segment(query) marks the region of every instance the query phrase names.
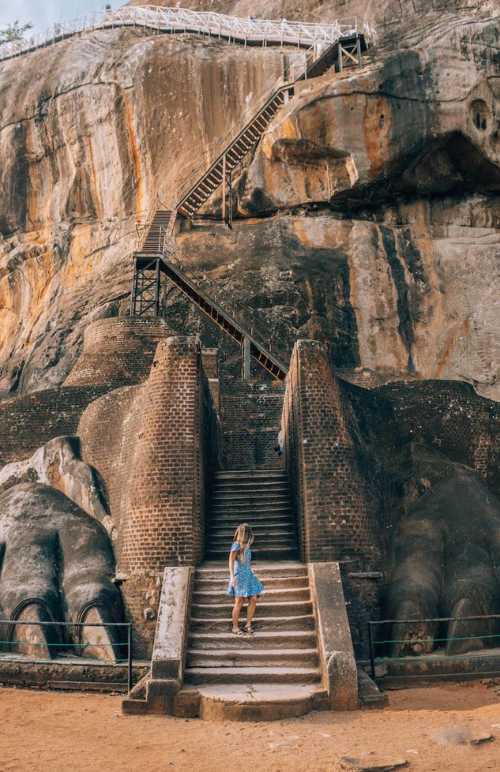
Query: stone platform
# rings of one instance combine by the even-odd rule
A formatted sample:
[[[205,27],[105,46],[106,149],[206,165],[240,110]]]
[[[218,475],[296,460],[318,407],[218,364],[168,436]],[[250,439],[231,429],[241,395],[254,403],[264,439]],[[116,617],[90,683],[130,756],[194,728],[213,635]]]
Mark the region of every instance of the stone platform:
[[[426,686],[431,685],[436,682],[473,680],[494,677],[500,677],[500,648],[493,648],[452,656],[448,656],[442,652],[438,651],[430,655],[418,657],[407,657],[390,660],[376,660],[376,682],[382,689],[391,689]]]
[[[180,717],[199,717],[205,720],[259,721],[279,720],[301,716],[313,710],[328,708],[328,698],[327,691],[317,684],[242,684],[204,685],[198,688],[194,687],[183,689],[175,700],[174,715]]]
[[[106,693],[112,692],[127,693],[127,662],[118,664],[101,662],[92,659],[79,657],[64,657],[52,660],[42,659],[30,660],[3,653],[0,657],[0,686],[76,691],[94,691]],[[150,666],[150,662],[135,661],[133,665],[133,682],[137,682],[144,677]]]

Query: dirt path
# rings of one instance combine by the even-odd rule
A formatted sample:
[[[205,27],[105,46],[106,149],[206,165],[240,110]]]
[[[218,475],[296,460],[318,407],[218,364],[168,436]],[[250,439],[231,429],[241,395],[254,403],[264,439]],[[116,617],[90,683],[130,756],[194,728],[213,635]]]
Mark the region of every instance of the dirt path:
[[[350,713],[315,713],[300,719],[258,724],[217,723],[157,717],[124,717],[120,711],[120,697],[0,689],[0,771],[5,772],[102,772],[164,772],[170,770],[241,772],[308,770],[335,772],[342,755],[358,756],[372,752],[408,759],[411,770],[434,772],[454,771],[481,772],[500,769],[500,696],[500,687],[488,688],[484,684],[440,686],[429,689],[415,689],[390,693],[390,706],[384,710],[369,710]],[[477,747],[456,743],[466,735],[477,732],[491,733],[499,738]]]

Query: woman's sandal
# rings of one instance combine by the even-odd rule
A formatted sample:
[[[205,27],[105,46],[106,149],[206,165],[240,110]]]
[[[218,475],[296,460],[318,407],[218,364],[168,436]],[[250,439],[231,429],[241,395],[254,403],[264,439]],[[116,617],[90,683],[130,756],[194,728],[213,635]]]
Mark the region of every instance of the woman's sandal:
[[[244,630],[245,633],[250,635],[254,634],[255,631],[253,626],[251,625],[253,624],[247,625],[249,624],[245,625]]]
[[[241,628],[234,629],[233,627],[232,632],[232,634],[236,636],[243,636],[244,634],[243,630],[239,629]]]

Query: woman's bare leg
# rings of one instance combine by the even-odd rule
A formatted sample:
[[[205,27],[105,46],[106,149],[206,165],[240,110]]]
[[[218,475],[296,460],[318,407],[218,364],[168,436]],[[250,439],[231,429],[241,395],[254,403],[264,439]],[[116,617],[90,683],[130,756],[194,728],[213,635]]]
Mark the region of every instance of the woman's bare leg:
[[[239,632],[239,619],[244,599],[243,597],[236,597],[234,603],[232,614],[232,632]]]
[[[248,599],[247,614],[247,621],[245,626],[247,630],[252,630],[252,624],[256,608],[257,602],[257,596],[253,596]]]

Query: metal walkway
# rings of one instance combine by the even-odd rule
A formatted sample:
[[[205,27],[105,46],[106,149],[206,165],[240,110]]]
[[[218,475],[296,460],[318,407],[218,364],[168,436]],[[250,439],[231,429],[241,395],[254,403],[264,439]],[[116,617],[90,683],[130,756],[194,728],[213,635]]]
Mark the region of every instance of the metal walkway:
[[[247,379],[250,374],[250,356],[254,359],[275,378],[283,381],[287,372],[286,366],[258,342],[232,317],[192,282],[185,275],[178,267],[169,262],[165,255],[152,257],[136,253],[135,261],[134,284],[132,294],[132,315],[142,316],[150,314],[159,316],[160,306],[161,275],[163,275],[197,308],[230,337],[243,348],[243,374]]]
[[[336,63],[341,71],[345,62],[361,64],[362,51],[367,47],[363,34],[349,30],[350,36],[321,47],[314,47],[306,58],[304,69],[293,82],[279,84],[264,101],[262,105],[251,117],[236,136],[224,143],[224,148],[210,165],[194,182],[189,181],[173,211],[159,203],[148,222],[139,229],[140,247],[134,256],[135,264],[131,300],[131,316],[156,316],[161,314],[161,282],[163,276],[213,322],[243,348],[243,378],[250,378],[251,357],[276,378],[283,380],[286,376],[286,367],[266,348],[249,334],[240,324],[189,280],[186,275],[169,260],[175,252],[174,230],[177,217],[191,219],[221,185],[222,187],[222,218],[230,226],[232,219],[232,174],[241,164],[247,154],[254,149],[279,109],[294,93],[294,83],[309,77],[317,76]]]
[[[112,28],[127,27],[143,28],[159,34],[190,33],[205,35],[240,45],[284,45],[320,49],[360,33],[367,37],[372,36],[372,30],[360,20],[355,18],[338,21],[328,24],[321,24],[296,21],[259,19],[237,17],[211,12],[202,12],[179,8],[147,7],[124,7],[114,11],[105,11],[93,13],[69,22],[58,23],[44,32],[21,41],[6,43],[0,46],[0,61],[11,59],[54,44],[83,33]]]
[[[141,247],[135,254],[135,266],[131,298],[131,314],[135,316],[161,315],[161,281],[164,276],[194,305],[243,348],[243,378],[250,378],[250,359],[254,359],[276,378],[283,380],[286,376],[286,367],[271,352],[255,339],[232,317],[191,282],[180,269],[168,259],[175,253],[174,229],[177,216],[191,219],[221,185],[223,220],[230,225],[232,220],[231,201],[231,177],[234,170],[239,167],[247,154],[254,149],[279,109],[294,93],[294,83],[283,83],[274,90],[236,136],[225,145],[224,149],[194,183],[189,182],[175,209],[170,210],[160,204],[149,221],[139,232]],[[363,36],[357,34],[347,40],[329,45],[306,60],[305,67],[296,81],[319,74],[336,62],[339,69],[346,58],[360,65],[362,50],[366,45]]]

